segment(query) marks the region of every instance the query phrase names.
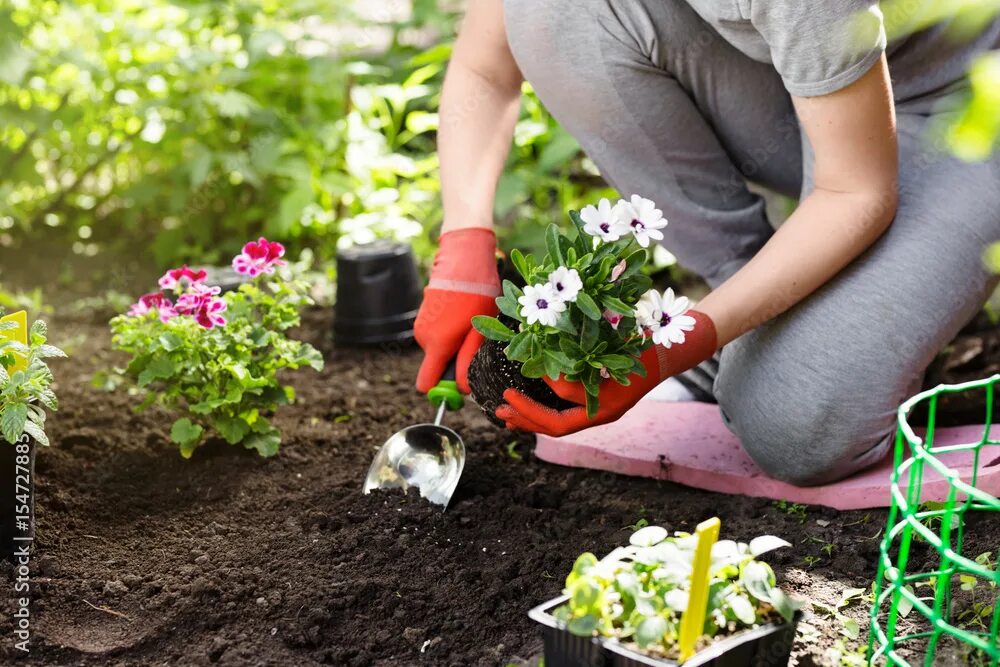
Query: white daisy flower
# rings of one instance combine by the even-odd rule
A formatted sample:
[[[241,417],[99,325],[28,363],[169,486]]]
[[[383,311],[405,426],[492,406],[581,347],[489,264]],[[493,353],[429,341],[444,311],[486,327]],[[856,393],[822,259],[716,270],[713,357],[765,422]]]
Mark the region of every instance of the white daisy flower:
[[[655,290],[651,290],[644,294],[637,305],[635,313],[637,324],[644,336],[651,334],[654,342],[669,348],[675,343],[680,344],[685,342],[685,333],[693,330],[696,323],[694,318],[685,314],[690,308],[690,302],[687,297],[682,296],[675,298],[673,290],[668,288],[662,295]]]
[[[617,240],[629,231],[629,226],[614,214],[617,207],[613,207],[607,198],[602,198],[597,207],[589,205],[581,209],[580,216],[584,223],[584,231],[605,241],[612,242]]]
[[[568,308],[550,284],[539,284],[525,287],[523,296],[519,297],[518,301],[522,307],[520,312],[529,325],[539,322],[547,326],[555,326],[558,316]]]
[[[548,284],[553,288],[560,300],[566,303],[574,302],[583,287],[583,284],[578,272],[574,269],[569,269],[565,267],[559,267],[550,273],[548,280]]]
[[[667,226],[668,222],[654,202],[637,195],[632,195],[630,201],[620,200],[614,208],[614,215],[618,220],[620,225],[626,226],[633,234],[640,245],[645,248],[649,246],[651,240],[663,240],[663,233],[659,230]]]

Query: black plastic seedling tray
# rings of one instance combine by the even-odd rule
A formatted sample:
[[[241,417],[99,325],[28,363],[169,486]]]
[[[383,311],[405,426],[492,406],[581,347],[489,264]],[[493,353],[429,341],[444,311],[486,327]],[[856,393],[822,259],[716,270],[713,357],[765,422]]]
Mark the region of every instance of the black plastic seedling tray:
[[[529,612],[529,617],[543,626],[545,667],[663,667],[679,665],[676,661],[652,657],[632,650],[614,640],[576,636],[570,632],[549,612],[568,600],[566,595],[537,606]],[[683,663],[685,667],[782,667],[788,664],[799,618],[797,614],[795,622],[778,625],[771,624],[743,632],[715,642]]]

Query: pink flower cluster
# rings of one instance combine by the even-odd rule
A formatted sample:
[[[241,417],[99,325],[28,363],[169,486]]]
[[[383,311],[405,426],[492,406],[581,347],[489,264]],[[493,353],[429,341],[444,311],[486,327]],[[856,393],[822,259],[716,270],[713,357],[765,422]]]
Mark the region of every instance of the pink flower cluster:
[[[158,282],[162,289],[179,292],[175,303],[162,291],[144,295],[128,311],[128,316],[145,316],[154,312],[163,323],[176,317],[184,315],[193,317],[205,329],[226,325],[227,321],[223,315],[227,307],[226,301],[217,297],[222,289],[206,285],[202,282],[207,276],[204,270],[194,271],[185,266],[168,271]]]
[[[232,265],[237,272],[252,278],[261,275],[274,273],[276,267],[284,266],[286,262],[280,258],[286,253],[283,245],[277,242],[271,242],[262,236],[257,242],[251,241],[244,245],[241,253],[234,258]]]
[[[227,321],[224,315],[228,304],[219,296],[221,288],[204,284],[207,274],[206,270],[194,270],[185,265],[179,268],[167,271],[158,281],[161,291],[144,295],[128,311],[128,316],[145,316],[155,312],[161,321],[166,322],[177,316],[190,316],[206,329],[227,325]],[[283,245],[262,237],[257,241],[251,241],[244,245],[241,253],[234,258],[232,265],[237,272],[252,278],[262,275],[273,274],[276,268],[287,264],[282,258],[285,252]],[[177,294],[176,301],[172,301],[163,291],[172,291]]]

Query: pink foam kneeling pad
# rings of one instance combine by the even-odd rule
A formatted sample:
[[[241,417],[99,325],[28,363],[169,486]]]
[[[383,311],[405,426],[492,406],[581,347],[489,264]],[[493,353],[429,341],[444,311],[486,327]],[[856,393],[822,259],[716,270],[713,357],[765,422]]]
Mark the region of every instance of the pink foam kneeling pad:
[[[816,487],[798,487],[768,477],[757,467],[722,421],[718,406],[693,402],[677,403],[642,401],[617,422],[596,427],[562,438],[538,435],[535,453],[538,458],[554,464],[603,470],[621,474],[667,480],[710,491],[777,499],[806,504],[822,505],[841,510],[886,507],[890,504],[891,454],[880,464],[840,482]],[[983,437],[982,425],[936,429],[935,446],[977,442]],[[983,456],[976,487],[994,496],[1000,495],[1000,457]],[[970,480],[973,464],[972,451],[940,453],[936,458],[960,474],[964,481]],[[940,475],[926,470],[923,484],[924,501],[942,501],[947,497],[949,485]],[[992,433],[1000,433],[1000,425],[995,425]]]

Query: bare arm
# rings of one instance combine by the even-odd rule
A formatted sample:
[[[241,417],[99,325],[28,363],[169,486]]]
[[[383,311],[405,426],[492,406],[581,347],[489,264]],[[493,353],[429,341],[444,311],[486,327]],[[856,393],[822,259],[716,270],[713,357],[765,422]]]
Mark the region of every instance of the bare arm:
[[[879,238],[893,220],[897,204],[897,147],[894,110],[887,65],[884,56],[865,76],[846,88],[826,96],[793,99],[797,113],[815,154],[814,189],[758,254],[739,271],[700,302],[698,308],[715,321],[720,346],[789,309],[832,278]]]
[[[492,228],[494,199],[498,180],[509,152],[519,108],[522,77],[507,44],[501,0],[471,0],[448,68],[442,95],[438,144],[444,212],[443,232],[470,226]]]

